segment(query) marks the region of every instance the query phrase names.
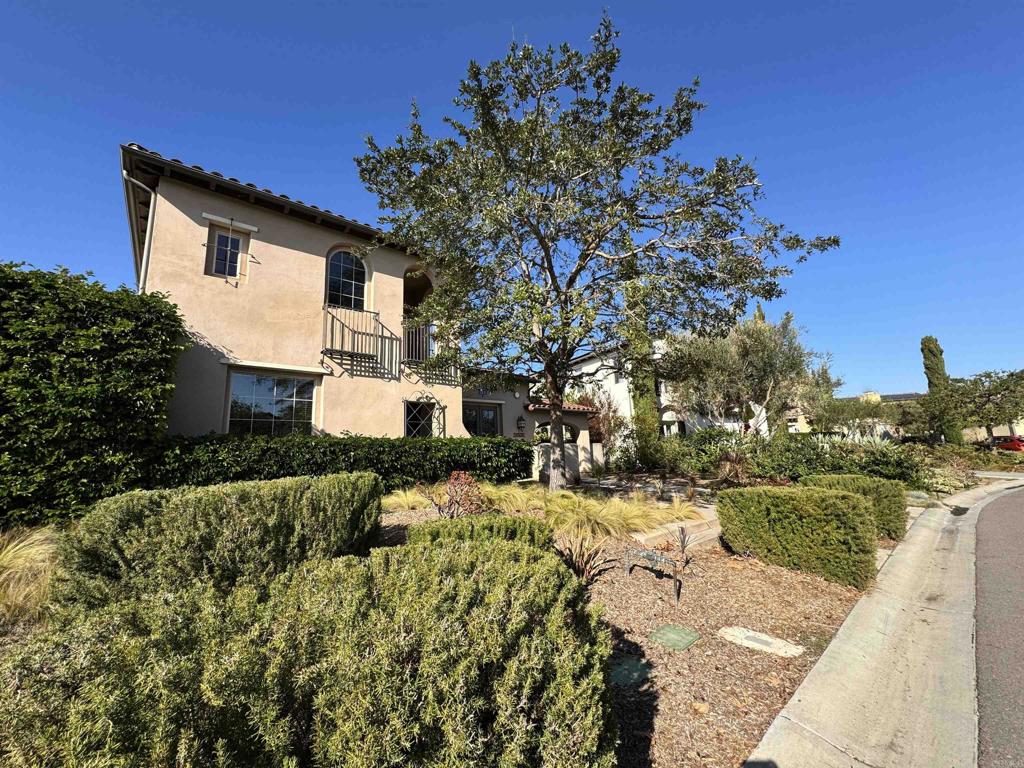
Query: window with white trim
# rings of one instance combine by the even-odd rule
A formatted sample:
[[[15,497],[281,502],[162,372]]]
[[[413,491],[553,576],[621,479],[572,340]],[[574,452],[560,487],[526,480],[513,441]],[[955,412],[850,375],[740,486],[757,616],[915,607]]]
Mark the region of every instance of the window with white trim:
[[[311,434],[312,430],[315,383],[313,378],[231,371],[229,434],[285,435],[294,433]]]
[[[210,225],[207,240],[207,258],[206,273],[210,275],[235,280],[245,276],[245,259],[248,246],[248,234],[243,231],[215,225]]]

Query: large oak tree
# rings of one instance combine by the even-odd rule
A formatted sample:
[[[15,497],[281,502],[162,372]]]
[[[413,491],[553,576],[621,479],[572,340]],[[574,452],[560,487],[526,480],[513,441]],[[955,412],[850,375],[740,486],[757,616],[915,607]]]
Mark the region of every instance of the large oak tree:
[[[683,160],[677,151],[703,105],[696,100],[696,83],[679,88],[669,103],[657,104],[654,96],[615,78],[620,59],[616,30],[606,16],[601,22],[586,53],[565,45],[544,49],[513,43],[506,57],[486,65],[471,62],[454,100],[457,115],[446,117],[439,135],[430,136],[415,105],[407,132],[388,147],[368,138],[368,152],[356,159],[363,182],[378,198],[391,239],[417,253],[444,283],[419,309],[421,318],[435,323],[442,353],[437,363],[488,367],[539,375],[551,410],[551,487],[564,485],[563,402],[568,388],[587,384],[572,362],[583,353],[617,348],[638,334],[658,337],[672,331],[714,332],[731,326],[753,296],[770,300],[781,295],[780,279],[791,272],[785,254],[796,261],[839,244],[835,236],[804,238],[759,215],[755,207],[763,189],[754,168],[739,157],[719,157],[706,167]]]

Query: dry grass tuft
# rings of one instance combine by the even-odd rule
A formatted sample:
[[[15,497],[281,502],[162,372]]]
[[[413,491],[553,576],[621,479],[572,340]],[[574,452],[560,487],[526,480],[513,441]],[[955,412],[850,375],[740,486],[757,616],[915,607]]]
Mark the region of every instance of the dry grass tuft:
[[[55,567],[58,536],[52,528],[45,527],[29,530],[14,530],[0,536],[0,623],[11,623],[38,618],[46,600],[51,576]]]
[[[415,511],[430,508],[430,502],[423,493],[416,489],[409,489],[394,491],[383,498],[381,502],[383,509],[387,512],[395,512],[405,510]]]

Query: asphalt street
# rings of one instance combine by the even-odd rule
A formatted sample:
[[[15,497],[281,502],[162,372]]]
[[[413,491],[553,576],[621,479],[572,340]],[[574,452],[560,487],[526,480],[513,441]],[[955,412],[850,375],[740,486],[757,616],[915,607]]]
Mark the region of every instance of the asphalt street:
[[[979,729],[979,768],[1018,768],[1024,765],[1024,489],[995,500],[982,510],[977,527],[976,572],[976,641]]]

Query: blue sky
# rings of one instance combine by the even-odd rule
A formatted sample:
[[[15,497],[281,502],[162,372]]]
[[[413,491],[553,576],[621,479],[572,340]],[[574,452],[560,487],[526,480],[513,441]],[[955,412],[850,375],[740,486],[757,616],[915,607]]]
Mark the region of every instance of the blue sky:
[[[403,129],[414,97],[433,127],[447,110],[469,58],[485,61],[501,56],[513,37],[536,44],[565,41],[584,47],[605,6],[621,32],[622,78],[667,99],[676,87],[700,76],[700,98],[708,104],[681,152],[697,163],[725,153],[754,159],[767,191],[763,211],[804,234],[840,234],[843,248],[802,265],[787,283],[788,296],[768,307],[769,317],[793,310],[814,349],[831,352],[847,392],[920,390],[924,385],[918,346],[922,334],[938,336],[953,376],[995,368],[1024,368],[1024,236],[1022,198],[1024,187],[1024,5],[1019,3],[791,2],[425,3],[55,3],[7,1],[0,36],[0,259],[91,271],[109,285],[134,282],[117,158],[117,145],[128,140],[369,222],[377,220],[374,199],[361,187],[353,161],[368,134],[387,141]]]

